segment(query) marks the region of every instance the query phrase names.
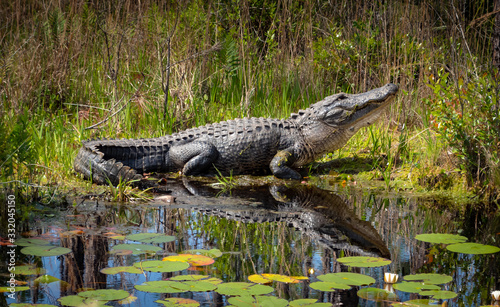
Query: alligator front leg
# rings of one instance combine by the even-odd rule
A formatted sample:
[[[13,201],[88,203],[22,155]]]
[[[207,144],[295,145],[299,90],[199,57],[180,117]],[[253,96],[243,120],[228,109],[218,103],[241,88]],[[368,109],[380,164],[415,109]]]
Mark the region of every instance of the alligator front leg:
[[[273,158],[270,164],[270,168],[272,172],[277,178],[288,179],[294,179],[299,180],[303,177],[297,172],[290,167],[296,160],[291,150],[287,150],[279,151]]]
[[[219,154],[215,146],[207,142],[199,141],[195,141],[184,144],[172,146],[169,151],[168,159],[167,163],[176,165],[182,169],[183,174],[187,176],[200,174],[206,171],[218,158]]]

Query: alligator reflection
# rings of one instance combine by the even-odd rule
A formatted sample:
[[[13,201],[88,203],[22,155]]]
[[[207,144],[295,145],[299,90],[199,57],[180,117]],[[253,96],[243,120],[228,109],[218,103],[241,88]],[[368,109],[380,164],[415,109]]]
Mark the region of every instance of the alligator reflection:
[[[381,256],[390,259],[390,253],[385,243],[370,222],[359,219],[340,196],[313,186],[301,185],[297,184],[290,187],[282,185],[273,185],[250,189],[246,188],[238,188],[231,190],[231,198],[254,199],[260,203],[258,206],[238,205],[227,205],[199,207],[194,209],[207,214],[247,223],[278,222],[284,222],[295,228],[315,241],[330,249],[345,250],[364,256]],[[210,194],[207,190],[194,182],[184,183],[188,190],[195,194]]]

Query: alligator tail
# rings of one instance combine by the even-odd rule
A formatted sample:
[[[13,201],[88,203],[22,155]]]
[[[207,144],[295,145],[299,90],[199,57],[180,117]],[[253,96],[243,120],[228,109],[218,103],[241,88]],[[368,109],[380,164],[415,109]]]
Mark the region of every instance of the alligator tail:
[[[122,182],[137,180],[141,180],[143,172],[158,171],[165,170],[164,151],[169,149],[161,145],[158,139],[142,139],[140,140],[93,140],[84,142],[74,162],[74,167],[75,171],[83,174],[86,179],[92,179],[94,183],[103,184],[111,184],[116,185]]]

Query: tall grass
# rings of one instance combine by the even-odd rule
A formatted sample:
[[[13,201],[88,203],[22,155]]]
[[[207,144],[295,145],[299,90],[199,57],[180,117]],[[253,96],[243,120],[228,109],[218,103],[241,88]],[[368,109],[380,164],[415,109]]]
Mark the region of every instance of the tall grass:
[[[202,1],[74,1],[68,2],[27,0],[0,6],[0,116],[2,120],[0,152],[2,166],[1,181],[16,180],[44,185],[72,179],[72,160],[83,139],[102,137],[155,137],[193,126],[243,116],[266,116],[282,118],[337,91],[360,92],[390,82],[399,83],[401,90],[397,104],[385,117],[382,125],[371,139],[371,155],[375,156],[392,151],[400,158],[398,146],[405,143],[400,134],[408,140],[425,128],[431,134],[427,108],[421,101],[435,93],[427,86],[428,77],[444,69],[456,80],[464,74],[472,78],[488,70],[491,46],[489,42],[494,20],[485,15],[493,10],[493,0],[477,2],[461,0],[447,1],[427,0],[416,2],[385,1],[353,2],[345,0],[329,2],[293,1],[269,2],[258,0],[206,2]],[[168,70],[170,74],[168,105],[164,107],[165,76],[161,73]],[[374,146],[386,134],[400,139]],[[171,67],[166,67],[168,46],[171,54]],[[103,121],[92,129],[86,128]],[[173,34],[169,45],[166,40]]]

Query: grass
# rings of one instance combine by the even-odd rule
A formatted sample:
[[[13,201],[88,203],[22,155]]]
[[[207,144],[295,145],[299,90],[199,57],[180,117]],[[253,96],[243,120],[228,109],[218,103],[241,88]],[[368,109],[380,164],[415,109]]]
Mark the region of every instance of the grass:
[[[491,11],[492,1],[484,1],[469,14],[453,3],[436,6],[433,0],[424,0],[418,5],[394,1],[370,4],[341,1],[329,5],[306,1],[283,7],[267,6],[256,0],[233,5],[225,2],[209,5],[199,0],[187,3],[165,2],[73,3],[63,4],[51,0],[42,7],[37,1],[24,1],[16,6],[5,6],[0,9],[0,18],[3,25],[0,29],[0,119],[0,157],[2,186],[10,190],[18,188],[29,198],[35,199],[40,190],[81,185],[72,170],[72,162],[82,140],[94,138],[123,138],[156,137],[194,126],[245,116],[283,118],[337,91],[360,92],[390,82],[399,83],[401,90],[394,107],[375,125],[358,133],[344,148],[322,160],[360,157],[369,165],[362,170],[372,178],[382,178],[387,191],[397,189],[396,179],[404,177],[413,185],[419,185],[429,189],[450,188],[450,184],[439,185],[436,181],[452,179],[452,186],[463,186],[463,170],[438,130],[432,125],[429,108],[421,103],[424,98],[432,100],[436,96],[427,84],[429,76],[438,74],[445,67],[452,72],[449,82],[480,76],[489,60],[490,43],[477,37],[491,34],[493,19],[486,19],[478,25],[464,29],[464,25]],[[164,105],[166,80],[163,72],[170,72],[168,104]],[[344,172],[352,166],[341,165],[336,171]],[[171,55],[171,67],[166,67],[168,51]],[[463,189],[474,185],[469,182]]]

